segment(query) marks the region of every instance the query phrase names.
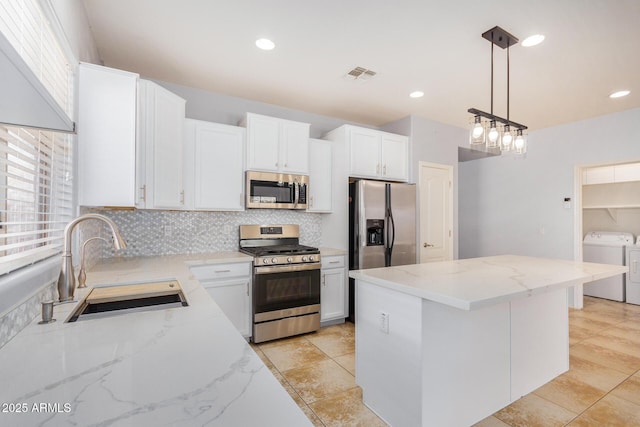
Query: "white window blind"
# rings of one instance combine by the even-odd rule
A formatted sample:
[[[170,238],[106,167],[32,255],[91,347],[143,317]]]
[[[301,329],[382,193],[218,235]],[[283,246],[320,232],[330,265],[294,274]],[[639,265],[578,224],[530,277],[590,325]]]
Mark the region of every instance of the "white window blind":
[[[0,30],[67,114],[72,118],[73,100],[72,70],[69,59],[64,53],[60,43],[54,33],[51,26],[37,0],[1,0],[0,5]]]
[[[73,218],[72,179],[72,138],[69,134],[0,125],[0,275],[61,252],[64,226]],[[5,36],[68,115],[72,117],[73,88],[70,61],[64,54],[62,48],[37,0],[0,0],[0,30]]]

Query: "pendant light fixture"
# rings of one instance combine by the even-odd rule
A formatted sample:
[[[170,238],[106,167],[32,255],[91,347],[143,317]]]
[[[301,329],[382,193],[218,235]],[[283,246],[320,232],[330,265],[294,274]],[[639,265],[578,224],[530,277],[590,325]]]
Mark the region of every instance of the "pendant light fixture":
[[[491,42],[491,109],[489,113],[473,108],[467,111],[473,115],[470,133],[470,143],[472,148],[496,153],[505,153],[511,151],[517,154],[525,154],[527,150],[526,134],[527,126],[511,121],[509,114],[509,66],[509,47],[519,42],[517,38],[500,27],[496,26],[482,34],[482,37]],[[495,115],[493,109],[494,79],[494,45],[507,50],[507,109],[505,118]]]

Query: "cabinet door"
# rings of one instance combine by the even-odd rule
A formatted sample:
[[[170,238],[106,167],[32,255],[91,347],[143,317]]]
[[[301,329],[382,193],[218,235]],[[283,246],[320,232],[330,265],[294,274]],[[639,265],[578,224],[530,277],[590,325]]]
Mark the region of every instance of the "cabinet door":
[[[248,155],[247,164],[247,169],[254,170],[278,171],[281,166],[279,159],[279,146],[280,132],[279,119],[252,114],[247,114],[247,151]]]
[[[199,210],[212,210],[239,211],[244,209],[243,196],[244,136],[244,128],[199,121],[195,121],[195,128],[193,134],[193,162],[188,162],[193,165],[194,180],[193,187],[186,189],[188,193],[193,192],[193,208]]]
[[[595,184],[610,183],[614,182],[615,175],[614,174],[614,166],[605,166],[603,167],[598,167],[590,168],[586,169],[583,176],[584,180],[583,184],[589,185],[590,184]]]
[[[331,320],[346,317],[345,308],[345,271],[342,267],[338,269],[334,269],[322,270],[321,285],[321,321]]]
[[[309,140],[309,188],[308,211],[313,212],[331,212],[332,204],[332,148],[330,142],[318,140]]]
[[[622,164],[614,166],[614,176],[615,182],[619,182],[640,181],[640,164],[636,163],[631,164]]]
[[[280,130],[280,169],[282,172],[302,174],[305,175],[309,174],[309,126],[308,124],[282,120]]]
[[[80,64],[79,70],[78,143],[78,203],[83,206],[135,206],[136,190],[136,103],[138,75],[124,71],[88,64]]]
[[[236,328],[245,337],[250,337],[252,333],[251,313],[250,278],[240,278],[235,280],[223,281],[201,281],[203,286]]]
[[[381,137],[378,131],[360,128],[351,128],[349,134],[350,160],[350,175],[357,177],[371,177],[375,178],[380,176],[382,167],[381,163],[380,154]]]
[[[145,148],[146,164],[146,189],[147,197],[146,208],[165,209],[179,209],[184,207],[184,185],[183,164],[184,138],[185,100],[152,82],[141,81],[146,87],[146,98],[142,103],[142,127],[141,138]]]
[[[408,181],[408,138],[400,135],[382,134],[382,178],[389,179]]]

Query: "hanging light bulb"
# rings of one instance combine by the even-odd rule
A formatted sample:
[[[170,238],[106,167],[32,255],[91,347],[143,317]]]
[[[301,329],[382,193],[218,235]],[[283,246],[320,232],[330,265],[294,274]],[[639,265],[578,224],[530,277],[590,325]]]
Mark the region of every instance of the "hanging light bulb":
[[[513,137],[510,130],[510,126],[509,125],[505,125],[503,135],[502,134],[501,149],[504,151],[509,151],[511,148],[511,144],[513,140]]]
[[[497,129],[495,120],[490,121],[490,128],[488,134],[488,138],[487,147],[489,148],[493,148],[498,147],[499,132]]]
[[[470,144],[473,145],[484,144],[485,140],[485,134],[483,125],[481,121],[481,117],[477,114],[474,118],[474,123],[473,123],[470,135]]]
[[[522,154],[526,153],[526,149],[527,149],[525,136],[523,134],[523,130],[519,128],[516,132],[516,137],[514,141],[514,149],[517,154]]]

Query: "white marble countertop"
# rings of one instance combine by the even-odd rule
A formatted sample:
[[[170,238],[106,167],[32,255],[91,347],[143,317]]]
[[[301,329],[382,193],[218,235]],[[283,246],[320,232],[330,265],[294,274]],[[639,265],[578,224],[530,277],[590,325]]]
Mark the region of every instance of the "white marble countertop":
[[[100,284],[174,278],[179,280],[189,304],[185,307],[137,313],[71,323],[64,323],[77,303],[57,305],[54,309],[55,324],[39,325],[35,320],[0,350],[0,425],[25,426],[109,426],[211,425],[218,426],[311,426],[308,419],[190,272],[188,266],[197,264],[251,261],[252,257],[236,252],[210,254],[111,259],[90,270],[87,277],[88,289],[77,290],[76,299],[82,299],[93,285]]]
[[[623,266],[510,255],[497,256],[372,269],[349,271],[349,277],[464,310],[469,310],[541,293],[559,287],[567,287],[577,285],[627,272],[629,267]]]

